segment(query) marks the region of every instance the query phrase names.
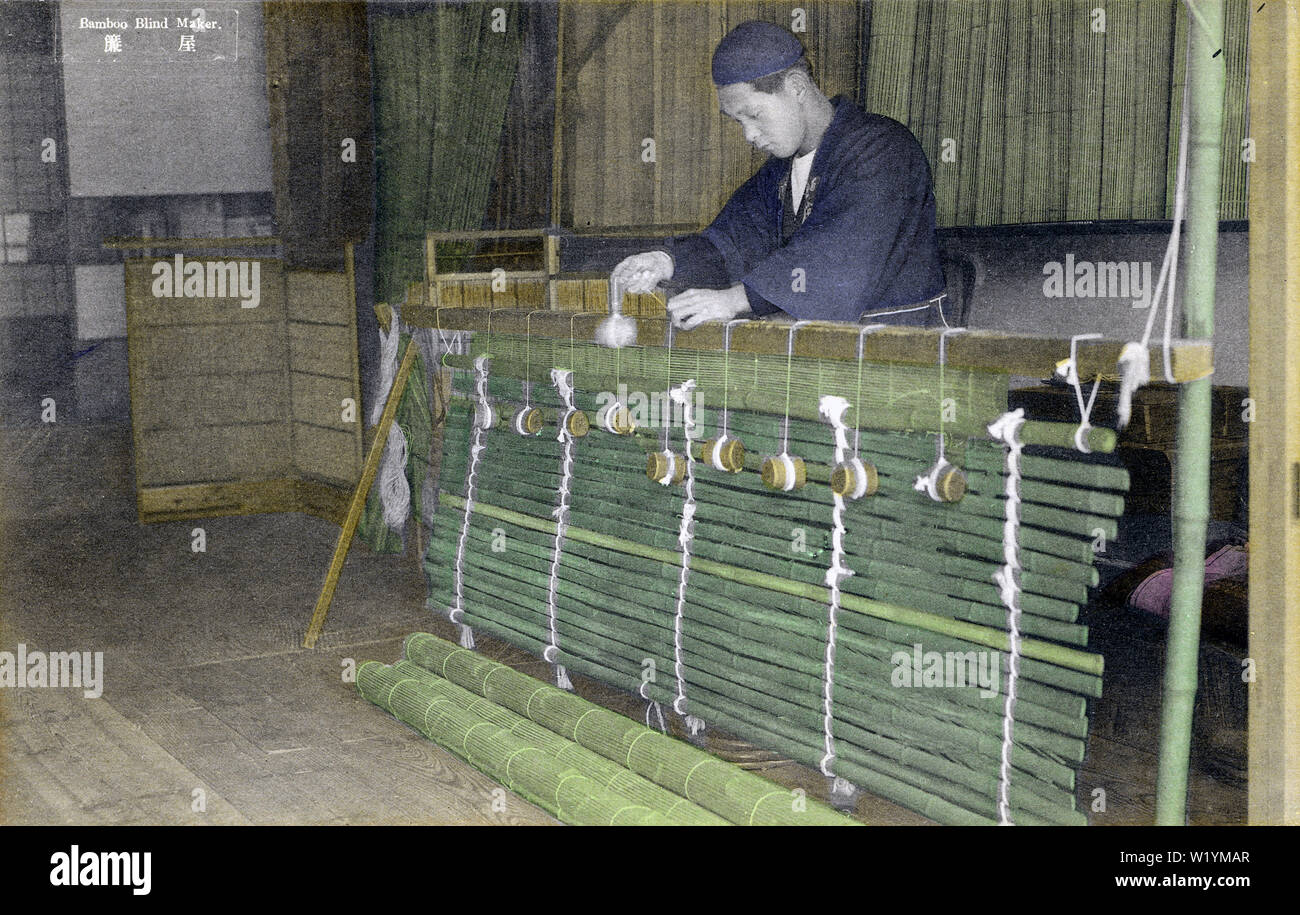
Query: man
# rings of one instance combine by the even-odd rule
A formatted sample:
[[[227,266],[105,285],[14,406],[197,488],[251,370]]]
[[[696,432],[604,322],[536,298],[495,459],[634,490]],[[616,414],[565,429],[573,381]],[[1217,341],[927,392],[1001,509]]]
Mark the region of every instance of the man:
[[[771,157],[735,194],[703,233],[669,240],[663,249],[630,256],[616,267],[612,278],[630,292],[649,292],[662,282],[683,290],[667,301],[674,324],[686,330],[708,321],[787,315],[797,319],[923,324],[944,284],[935,231],[935,205],[929,167],[920,145],[905,126],[887,117],[865,113],[844,97],[829,99],[814,85],[802,45],[791,32],[770,23],[749,20],[727,33],[715,51],[711,67],[721,111],[741,124],[747,141]]]

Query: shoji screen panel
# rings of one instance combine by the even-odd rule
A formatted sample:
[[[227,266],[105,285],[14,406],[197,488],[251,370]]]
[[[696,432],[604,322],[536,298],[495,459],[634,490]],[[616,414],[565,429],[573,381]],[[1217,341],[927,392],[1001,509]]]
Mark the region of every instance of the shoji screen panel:
[[[180,263],[207,266],[219,262],[257,269],[255,308],[237,295],[187,296],[183,284],[166,286],[178,260],[171,255],[128,259],[125,264],[128,345],[138,509],[142,522],[217,515],[302,510],[335,519],[360,474],[363,418],[360,405],[354,305],[349,274],[286,270],[280,259],[181,256]],[[213,286],[203,291],[230,292]]]
[[[347,274],[292,270],[287,273],[288,320],[287,325],[290,375],[293,465],[299,476],[340,485],[352,485],[360,476],[362,457],[362,420],[356,357],[355,307]]]

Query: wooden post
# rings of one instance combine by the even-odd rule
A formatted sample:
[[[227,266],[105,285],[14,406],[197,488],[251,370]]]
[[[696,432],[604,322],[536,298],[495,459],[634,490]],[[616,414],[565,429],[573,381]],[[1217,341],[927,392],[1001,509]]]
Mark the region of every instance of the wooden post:
[[[1255,412],[1249,435],[1250,471],[1249,654],[1255,680],[1249,686],[1248,777],[1248,821],[1253,824],[1300,824],[1300,653],[1296,648],[1300,641],[1300,184],[1294,179],[1300,167],[1300,3],[1293,1],[1252,7],[1250,54],[1250,125],[1255,154],[1249,173],[1249,309],[1250,355],[1249,390]]]
[[[544,267],[546,275],[546,307],[553,311],[558,309],[557,290],[557,283],[560,270],[560,242],[559,237],[548,232],[543,238],[544,248]]]
[[[329,569],[303,642],[303,648],[313,648],[321,634],[344,563],[366,502],[367,495],[376,475],[396,412],[413,366],[418,347],[410,340],[389,394],[364,466],[361,478],[353,494],[346,518],[340,533]]]

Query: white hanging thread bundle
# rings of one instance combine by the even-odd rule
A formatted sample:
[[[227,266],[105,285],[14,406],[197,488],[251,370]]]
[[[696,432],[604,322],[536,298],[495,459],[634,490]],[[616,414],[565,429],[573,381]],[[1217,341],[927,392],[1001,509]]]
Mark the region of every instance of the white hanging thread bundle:
[[[401,531],[410,512],[410,488],[406,476],[408,449],[407,439],[399,424],[395,420],[390,426],[378,475],[378,486],[384,522],[391,529]],[[378,425],[393,386],[399,360],[398,355],[400,344],[400,320],[398,310],[394,307],[389,333],[380,328],[380,372],[379,387],[372,407],[371,426]],[[413,339],[408,345],[414,345]]]
[[[940,502],[944,500],[938,489],[938,482],[943,473],[951,466],[946,460],[945,440],[946,436],[943,430],[943,405],[942,401],[944,374],[946,363],[946,340],[950,334],[963,333],[967,329],[949,327],[942,332],[939,339],[938,354],[940,409],[940,426],[936,440],[936,461],[926,473],[918,475],[914,483],[914,490],[926,493],[933,501]]]
[[[844,520],[845,498],[838,493],[833,493],[834,504],[832,518],[832,552],[831,563],[825,575],[825,582],[829,590],[827,638],[823,680],[824,755],[820,763],[820,769],[825,776],[835,778],[834,794],[852,794],[852,786],[835,776],[833,765],[835,758],[833,724],[834,671],[841,592],[840,583],[854,572],[843,564],[845,528]],[[834,460],[836,464],[844,463],[849,453],[845,416],[850,404],[844,397],[826,395],[819,400],[820,413],[834,429]]]
[[[1185,79],[1181,111],[1173,225],[1152,299],[1142,342],[1129,342],[1123,347],[1119,360],[1121,379],[1117,409],[1117,424],[1119,429],[1125,429],[1131,418],[1132,397],[1136,390],[1150,381],[1149,344],[1156,316],[1160,308],[1161,293],[1165,292],[1165,314],[1163,348],[1164,375],[1167,382],[1175,383],[1171,356],[1174,301],[1182,223],[1184,218],[1186,203],[1187,157],[1190,125],[1190,80]],[[1188,28],[1184,74],[1188,72],[1195,30]],[[1186,2],[1187,9],[1196,16],[1195,6]]]
[[[549,645],[544,649],[543,658],[555,666],[556,684],[560,689],[572,690],[573,686],[563,665],[558,663],[559,652],[557,622],[558,574],[564,538],[567,529],[574,464],[574,438],[569,429],[569,418],[575,412],[573,374],[570,370],[552,368],[550,375],[566,408],[560,422],[557,440],[563,444],[561,475],[556,508],[552,512],[556,525],[548,588]]]
[[[458,626],[461,647],[472,650],[475,645],[472,630],[462,622],[464,611],[464,566],[471,519],[476,497],[476,478],[481,456],[486,446],[484,440],[486,432],[495,422],[494,410],[489,399],[487,387],[490,368],[490,357],[483,355],[474,359],[475,384],[477,399],[466,479],[466,497],[454,568],[454,587],[455,603],[448,613],[449,620]]]
[[[1005,564],[993,576],[999,587],[1002,600],[1008,611],[1008,631],[1010,647],[1008,658],[1007,690],[1004,705],[998,799],[999,825],[1014,825],[1010,813],[1009,791],[1016,693],[1020,663],[1020,608],[1019,559],[1020,459],[1023,445],[1018,436],[1024,421],[1024,409],[1018,409],[1004,414],[988,428],[990,435],[1004,443],[1006,449],[1005,520],[1003,534]]]
[[[616,282],[611,275],[609,283],[608,309],[610,314],[597,328],[594,336],[597,344],[611,348],[621,348],[635,344],[637,337],[637,324],[635,319],[622,314],[622,302],[624,291],[620,283]]]
[[[676,601],[674,624],[674,671],[676,682],[676,696],[673,703],[673,710],[684,717],[689,732],[693,737],[704,728],[704,721],[687,713],[682,655],[683,651],[682,640],[683,624],[690,567],[696,505],[694,491],[695,477],[692,447],[695,436],[695,423],[692,400],[696,381],[690,379],[669,391],[671,402],[679,404],[682,408],[686,463],[684,496],[678,540],[682,556]]]

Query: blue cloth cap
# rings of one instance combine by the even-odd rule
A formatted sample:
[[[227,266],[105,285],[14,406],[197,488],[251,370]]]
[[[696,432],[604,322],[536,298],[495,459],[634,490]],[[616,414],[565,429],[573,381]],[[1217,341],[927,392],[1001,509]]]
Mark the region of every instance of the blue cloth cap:
[[[799,40],[788,30],[772,23],[752,20],[739,24],[721,40],[712,57],[712,76],[714,84],[722,86],[751,81],[783,70],[795,64],[804,55],[804,49]]]

